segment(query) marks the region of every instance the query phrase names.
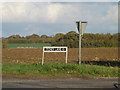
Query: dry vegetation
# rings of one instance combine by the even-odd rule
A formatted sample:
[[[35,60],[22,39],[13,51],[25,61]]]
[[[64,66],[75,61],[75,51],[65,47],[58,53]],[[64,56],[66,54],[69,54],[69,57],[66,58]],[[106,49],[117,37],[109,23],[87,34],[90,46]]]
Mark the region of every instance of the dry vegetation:
[[[34,63],[41,62],[42,58],[42,48],[6,48],[2,49],[2,62],[5,63],[10,62],[25,63]],[[120,61],[120,59],[118,57],[118,49],[116,48],[82,48],[82,61]],[[45,53],[45,62],[64,62],[65,60],[65,53]],[[77,62],[78,60],[78,48],[69,48],[68,53],[68,63],[71,62]]]

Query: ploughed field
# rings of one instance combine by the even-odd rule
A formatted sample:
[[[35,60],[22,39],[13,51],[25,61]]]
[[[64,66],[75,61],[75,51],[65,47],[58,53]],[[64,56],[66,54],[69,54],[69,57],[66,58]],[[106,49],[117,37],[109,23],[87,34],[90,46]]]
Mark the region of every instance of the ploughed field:
[[[5,48],[3,49],[2,50],[2,62],[5,63],[9,62],[24,63],[36,63],[40,62],[41,64],[42,58],[42,48]],[[82,61],[120,61],[120,58],[118,58],[118,48],[82,48]],[[67,53],[61,52],[47,52],[45,53],[44,62],[65,62],[66,55],[65,54]],[[77,63],[78,61],[78,55],[79,49],[77,48],[69,48],[68,51],[68,63],[73,63],[73,62]]]

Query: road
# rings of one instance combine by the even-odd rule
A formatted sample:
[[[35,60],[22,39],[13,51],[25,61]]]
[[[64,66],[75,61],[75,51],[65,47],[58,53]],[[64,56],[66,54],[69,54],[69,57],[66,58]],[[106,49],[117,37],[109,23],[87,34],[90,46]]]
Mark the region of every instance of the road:
[[[36,79],[37,80],[33,79],[35,80],[31,79],[3,79],[2,82],[2,88],[115,88],[113,85],[113,83],[118,82],[118,79],[85,79],[75,78],[73,79],[38,79],[40,80]]]

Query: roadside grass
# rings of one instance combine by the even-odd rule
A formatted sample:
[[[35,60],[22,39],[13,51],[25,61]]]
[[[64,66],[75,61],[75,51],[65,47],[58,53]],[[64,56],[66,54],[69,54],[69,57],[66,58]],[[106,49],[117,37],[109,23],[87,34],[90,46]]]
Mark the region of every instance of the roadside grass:
[[[74,63],[70,64],[60,63],[46,63],[43,65],[40,64],[42,63],[34,63],[30,64],[20,63],[3,63],[2,66],[2,73],[5,74],[13,74],[28,75],[69,75],[67,74],[72,75],[83,76],[87,76],[94,77],[92,76],[99,77],[118,77],[118,73],[119,75],[118,71],[119,67],[109,67],[103,66],[93,65],[83,64],[79,65]]]

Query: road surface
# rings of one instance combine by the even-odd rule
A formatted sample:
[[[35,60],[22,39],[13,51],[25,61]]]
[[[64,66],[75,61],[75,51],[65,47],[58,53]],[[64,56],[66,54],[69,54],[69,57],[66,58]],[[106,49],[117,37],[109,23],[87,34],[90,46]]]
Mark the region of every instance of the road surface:
[[[38,79],[40,80],[36,79],[32,80],[34,79],[3,79],[2,82],[2,88],[115,88],[113,85],[113,83],[119,82],[118,81],[117,77],[116,79],[84,79],[78,78],[75,78],[71,79]]]

